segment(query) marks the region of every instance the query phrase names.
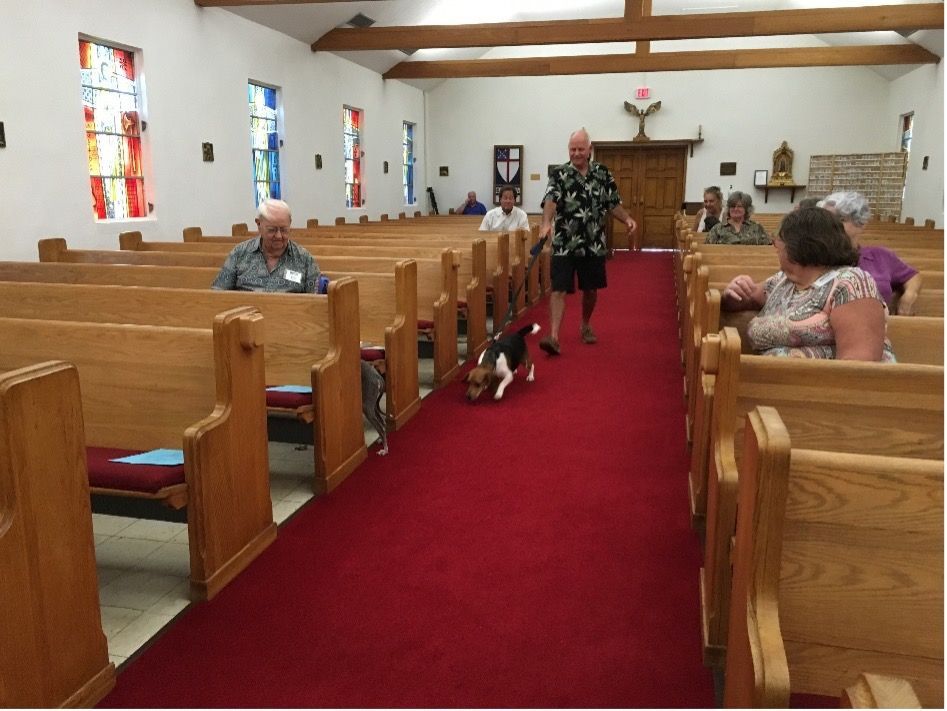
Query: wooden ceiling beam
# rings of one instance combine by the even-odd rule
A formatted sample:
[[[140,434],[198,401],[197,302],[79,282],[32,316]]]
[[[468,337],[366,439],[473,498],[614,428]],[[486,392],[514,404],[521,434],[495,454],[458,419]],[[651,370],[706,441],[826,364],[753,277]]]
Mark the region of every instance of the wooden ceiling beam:
[[[936,64],[940,58],[916,44],[899,45],[780,48],[649,53],[644,55],[627,54],[542,57],[530,58],[400,62],[382,76],[387,79],[417,79],[563,75],[671,71],[826,66],[847,66],[925,64]]]
[[[357,28],[337,28],[324,35],[311,45],[313,51],[356,51],[360,50],[483,47],[633,41],[808,34],[886,30],[942,29],[944,25],[944,3],[923,3],[919,4],[877,6],[680,15],[648,16],[631,19],[619,18],[461,25],[431,25]],[[626,12],[637,10],[633,0],[626,0]],[[201,3],[224,2],[228,0],[195,0]]]

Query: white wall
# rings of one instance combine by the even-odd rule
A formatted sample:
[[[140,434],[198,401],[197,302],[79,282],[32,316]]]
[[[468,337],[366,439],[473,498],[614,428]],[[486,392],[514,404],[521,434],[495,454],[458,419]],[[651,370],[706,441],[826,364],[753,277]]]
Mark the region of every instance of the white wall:
[[[902,216],[913,216],[918,224],[929,218],[935,219],[938,227],[944,227],[944,71],[942,62],[935,66],[924,65],[892,83],[886,125],[893,134],[896,145],[900,138],[898,123],[899,117],[912,111],[915,113],[911,152],[908,167]],[[926,155],[930,158],[927,170],[923,170],[923,159]]]
[[[424,186],[424,97],[420,91],[329,54],[311,52],[309,46],[220,9],[201,9],[190,0],[50,0],[40,3],[0,0],[3,21],[0,46],[0,117],[5,125],[7,147],[0,150],[0,174],[5,193],[0,210],[5,235],[0,244],[0,260],[35,260],[37,238],[62,235],[76,248],[116,248],[119,231],[140,228],[148,239],[180,239],[182,227],[197,224],[212,233],[228,233],[233,222],[252,221],[254,210],[251,176],[246,87],[248,78],[281,88],[284,109],[282,163],[283,196],[293,208],[295,225],[312,216],[330,222],[337,216],[367,214],[374,220],[384,211],[394,216],[404,210],[401,181],[401,121],[416,122],[417,185]],[[141,69],[146,97],[146,172],[148,199],[155,203],[154,215],[139,220],[96,222],[92,215],[78,68],[78,34],[143,50]],[[347,211],[344,206],[341,117],[343,103],[365,110],[365,210]],[[214,144],[215,162],[202,162],[201,142]],[[323,155],[323,170],[315,170],[314,154]],[[389,174],[382,174],[383,160],[389,161]]]
[[[943,69],[939,66],[921,68],[893,84],[868,68],[757,69],[545,77],[484,78],[447,81],[428,93],[428,185],[434,186],[441,207],[458,205],[468,189],[489,197],[492,186],[491,164],[493,144],[524,144],[524,209],[537,213],[546,183],[546,165],[566,161],[568,133],[585,125],[594,141],[629,141],[638,131],[638,121],[622,107],[638,86],[650,86],[651,99],[635,102],[640,108],[661,99],[662,109],[646,119],[646,134],[653,139],[696,138],[699,124],[705,141],[694,148],[694,157],[688,160],[685,200],[700,201],[704,187],[713,184],[749,192],[759,212],[782,212],[791,208],[788,191],[772,191],[765,205],[762,191],[752,188],[754,169],[772,170],[772,154],[784,139],[795,153],[793,176],[799,185],[807,182],[810,155],[833,153],[878,152],[898,150],[895,129],[902,104],[918,111],[917,149],[931,155],[933,163],[921,182],[914,177],[920,161],[912,161],[907,190],[912,193],[906,215],[942,217],[943,171],[939,163],[943,150]],[[736,176],[719,176],[720,162],[737,162]],[[444,179],[437,174],[439,165],[449,165],[450,175]],[[927,115],[922,117],[920,103],[925,102]],[[529,180],[537,172],[540,180]]]

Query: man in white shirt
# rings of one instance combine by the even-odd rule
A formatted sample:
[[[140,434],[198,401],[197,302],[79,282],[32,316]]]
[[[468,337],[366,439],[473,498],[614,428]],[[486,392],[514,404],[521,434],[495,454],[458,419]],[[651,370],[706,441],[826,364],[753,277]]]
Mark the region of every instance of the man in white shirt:
[[[500,206],[489,210],[485,215],[479,229],[481,231],[511,231],[529,228],[527,213],[520,208],[515,206],[515,189],[511,186],[506,186],[501,189],[500,196]]]

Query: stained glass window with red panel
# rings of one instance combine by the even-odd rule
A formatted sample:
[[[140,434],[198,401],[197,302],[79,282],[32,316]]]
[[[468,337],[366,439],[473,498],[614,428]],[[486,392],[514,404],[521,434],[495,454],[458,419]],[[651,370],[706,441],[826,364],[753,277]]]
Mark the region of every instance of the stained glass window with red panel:
[[[79,39],[80,72],[93,212],[98,219],[121,219],[147,216],[147,206],[144,195],[139,98],[133,51]]]
[[[357,208],[363,205],[361,173],[361,138],[362,114],[360,110],[347,107],[343,107],[343,148],[345,179],[346,207],[351,208]]]

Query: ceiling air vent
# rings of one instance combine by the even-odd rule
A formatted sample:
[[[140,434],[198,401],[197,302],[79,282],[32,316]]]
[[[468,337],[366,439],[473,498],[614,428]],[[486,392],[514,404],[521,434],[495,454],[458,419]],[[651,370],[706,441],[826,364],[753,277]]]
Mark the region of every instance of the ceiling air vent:
[[[364,28],[372,26],[376,21],[368,17],[361,13],[358,13],[348,21],[347,25],[357,28]]]

